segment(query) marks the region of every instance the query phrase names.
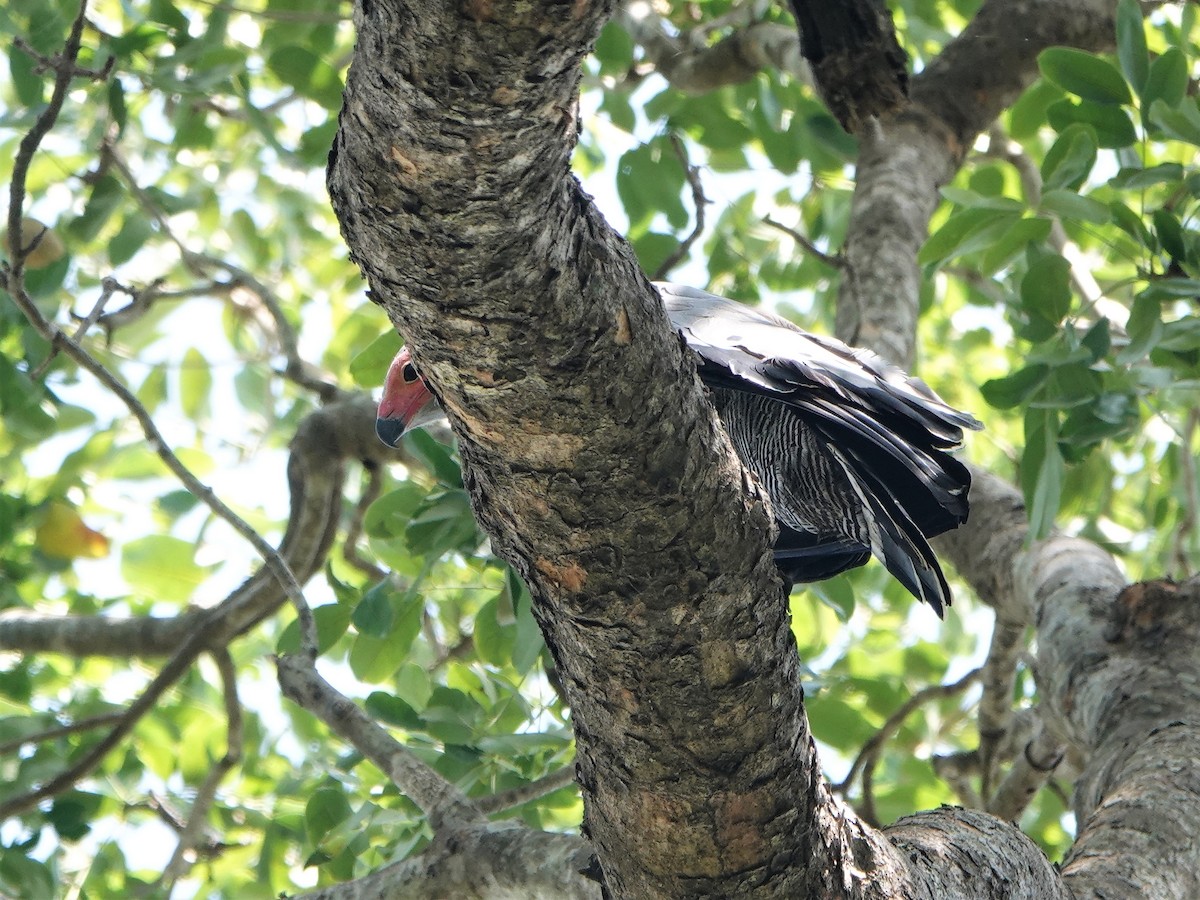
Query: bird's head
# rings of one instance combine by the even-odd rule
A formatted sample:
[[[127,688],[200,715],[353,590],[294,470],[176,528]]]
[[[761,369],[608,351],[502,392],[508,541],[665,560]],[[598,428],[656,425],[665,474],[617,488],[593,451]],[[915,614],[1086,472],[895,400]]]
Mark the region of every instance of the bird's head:
[[[377,435],[387,446],[396,447],[405,431],[427,425],[444,417],[440,404],[412,362],[411,354],[407,347],[402,347],[391,363],[386,376],[377,415],[376,428]]]

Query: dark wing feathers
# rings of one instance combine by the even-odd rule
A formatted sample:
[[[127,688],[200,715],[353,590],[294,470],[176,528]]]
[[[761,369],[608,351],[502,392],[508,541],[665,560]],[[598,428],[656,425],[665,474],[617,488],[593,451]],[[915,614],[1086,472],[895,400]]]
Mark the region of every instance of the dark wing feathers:
[[[928,386],[868,351],[853,349],[834,339],[809,334],[782,318],[691,287],[659,283],[658,287],[671,320],[700,360],[700,376],[710,386],[765,395],[792,410],[822,436],[841,464],[872,519],[872,550],[913,594],[931,603],[940,613],[941,599],[950,597],[945,579],[926,539],[955,527],[967,519],[968,469],[944,451],[960,445],[964,428],[981,428],[975,417],[946,405]],[[832,541],[784,528],[775,550],[782,570],[789,575],[787,565],[813,581],[861,564],[868,553],[852,541]]]

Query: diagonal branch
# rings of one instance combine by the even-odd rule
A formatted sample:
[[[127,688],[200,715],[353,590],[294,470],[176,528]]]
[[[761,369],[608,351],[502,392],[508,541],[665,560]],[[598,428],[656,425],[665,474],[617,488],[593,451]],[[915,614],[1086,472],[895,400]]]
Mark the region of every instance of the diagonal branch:
[[[341,694],[319,675],[312,660],[296,655],[289,655],[277,659],[278,679],[284,695],[323,721],[332,731],[345,739],[369,759],[426,814],[435,830],[445,827],[452,829],[482,821],[484,815],[458,789],[391,736],[352,701]]]

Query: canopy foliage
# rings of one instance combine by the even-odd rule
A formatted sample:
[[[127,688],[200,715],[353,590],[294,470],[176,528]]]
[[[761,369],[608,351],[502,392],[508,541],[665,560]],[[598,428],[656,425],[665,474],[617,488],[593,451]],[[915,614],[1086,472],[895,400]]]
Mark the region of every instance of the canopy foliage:
[[[71,90],[26,171],[19,149],[53,98],[56,59],[79,11],[72,0],[10,0],[0,11],[11,79],[0,84],[0,175],[27,194],[15,211],[50,228],[24,262],[24,287],[41,315],[64,330],[152,417],[180,461],[273,545],[287,528],[289,444],[306,418],[345,392],[376,390],[400,339],[367,296],[329,206],[323,179],[355,36],[345,7],[304,0],[91,2]],[[1040,56],[1041,76],[967,153],[918,257],[925,274],[917,372],[951,404],[974,411],[988,426],[966,449],[973,462],[1020,484],[1036,536],[1057,526],[1102,544],[1136,577],[1191,574],[1200,564],[1196,459],[1200,418],[1200,183],[1196,5],[1162,6],[1147,17],[1125,0],[1111,54],[1052,48]],[[199,658],[90,772],[0,826],[0,894],[51,898],[68,884],[92,896],[122,896],[181,880],[188,895],[262,897],[352,879],[424,849],[433,834],[419,807],[314,716],[279,697],[272,655],[298,646],[296,612],[287,607],[228,641],[228,660]],[[603,32],[586,69],[576,173],[630,240],[645,271],[776,308],[815,331],[832,331],[858,149],[802,76],[790,14],[775,5],[711,0],[650,12],[629,4]],[[571,723],[520,578],[487,551],[446,434],[411,434],[399,457],[352,469],[332,551],[306,589],[320,639],[322,673],[470,798],[510,791],[548,777],[551,790],[501,812],[549,832],[578,828],[582,809],[575,786],[555,774],[572,763]],[[0,306],[0,608],[76,617],[168,617],[225,600],[259,564],[252,546],[172,474],[122,399],[33,324],[8,293]],[[875,563],[791,595],[811,723],[831,778],[865,817],[880,823],[943,803],[977,803],[978,679],[972,674],[988,650],[989,615],[963,585],[940,625]],[[163,667],[95,639],[94,656],[56,646],[23,653],[0,623],[0,803],[22,797],[78,762]],[[974,0],[899,0],[891,8],[913,71],[920,71],[978,10]],[[1069,782],[1050,781],[1021,814],[1021,826],[1055,859],[1070,844]],[[755,27],[764,51],[760,69],[725,72],[719,48]],[[1022,666],[1012,704],[1034,704],[1038,688]],[[183,832],[190,852],[167,865]],[[194,806],[202,813],[194,834],[183,831]]]

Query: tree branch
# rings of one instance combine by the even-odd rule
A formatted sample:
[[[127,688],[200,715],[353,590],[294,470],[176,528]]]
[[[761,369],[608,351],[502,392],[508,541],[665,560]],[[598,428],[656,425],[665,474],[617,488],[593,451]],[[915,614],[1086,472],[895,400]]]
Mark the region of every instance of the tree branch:
[[[642,2],[626,3],[618,6],[614,18],[642,49],[645,61],[674,88],[688,94],[704,94],[725,85],[741,83],[768,69],[789,74],[805,83],[811,83],[811,73],[801,54],[795,30],[785,25],[767,22],[738,22],[729,34],[716,43],[709,43],[711,24],[689,31],[679,32],[654,12],[651,4]]]
[[[445,827],[452,829],[482,821],[484,815],[460,791],[393,738],[354,703],[336,690],[319,675],[311,659],[297,655],[288,655],[277,659],[278,679],[284,695],[321,720],[336,734],[345,739],[369,759],[426,814],[435,830]]]

